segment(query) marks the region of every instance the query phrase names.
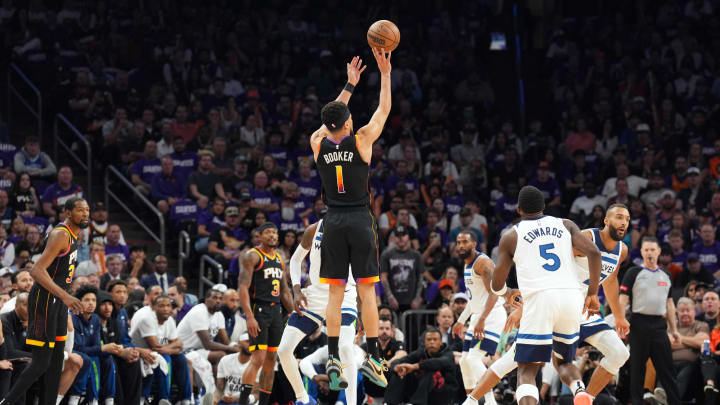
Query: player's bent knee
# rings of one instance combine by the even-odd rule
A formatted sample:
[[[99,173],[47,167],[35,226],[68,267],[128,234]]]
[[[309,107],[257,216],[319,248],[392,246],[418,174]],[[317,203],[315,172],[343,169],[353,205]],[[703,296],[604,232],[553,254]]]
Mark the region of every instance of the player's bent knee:
[[[516,391],[516,397],[519,404],[521,399],[528,396],[533,398],[537,401],[539,401],[539,393],[538,389],[535,385],[527,384],[519,385]]]
[[[613,345],[604,355],[600,362],[600,366],[606,370],[613,375],[617,375],[621,367],[626,363],[629,358],[630,354],[627,348],[623,345]]]

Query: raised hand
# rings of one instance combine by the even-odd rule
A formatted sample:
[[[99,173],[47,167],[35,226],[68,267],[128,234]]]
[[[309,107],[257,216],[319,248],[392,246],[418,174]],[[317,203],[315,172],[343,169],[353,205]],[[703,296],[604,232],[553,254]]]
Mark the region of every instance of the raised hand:
[[[347,63],[347,69],[348,83],[354,86],[359,82],[360,76],[367,67],[367,65],[363,66],[362,61],[359,56],[355,56],[350,63]]]
[[[377,62],[379,71],[383,74],[389,74],[391,71],[391,65],[390,61],[392,52],[385,52],[384,48],[371,48],[374,56]]]

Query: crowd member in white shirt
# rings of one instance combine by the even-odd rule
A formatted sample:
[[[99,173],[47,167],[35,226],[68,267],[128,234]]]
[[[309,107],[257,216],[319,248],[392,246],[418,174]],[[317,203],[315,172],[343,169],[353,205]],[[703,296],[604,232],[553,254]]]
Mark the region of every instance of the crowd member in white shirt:
[[[131,321],[130,338],[136,347],[149,349],[163,358],[167,365],[167,372],[171,372],[171,378],[167,379],[167,374],[159,367],[154,368],[153,373],[144,379],[142,394],[145,399],[149,398],[152,386],[154,381],[157,387],[156,398],[169,400],[170,392],[169,381],[173,381],[179,388],[180,400],[180,405],[189,405],[192,393],[187,358],[182,354],[183,342],[179,339],[176,324],[172,316],[172,301],[166,294],[155,297],[151,306],[146,306],[138,310],[134,315]]]
[[[242,384],[242,377],[249,362],[251,353],[247,349],[249,342],[249,337],[247,333],[240,335],[240,343],[244,345],[240,352],[227,355],[222,358],[219,363],[217,369],[216,387],[214,403],[218,405],[231,405],[237,403],[239,400]],[[254,403],[254,398],[250,396],[250,403]]]
[[[617,179],[623,179],[627,181],[628,189],[628,194],[634,197],[638,197],[641,190],[648,186],[648,180],[639,176],[631,175],[629,166],[625,163],[619,163],[616,168],[616,172],[617,176],[615,177],[608,178],[605,183],[601,194],[607,198],[611,198],[617,194],[616,189],[616,183]]]
[[[196,304],[183,318],[178,327],[178,336],[183,343],[185,355],[190,361],[201,379],[206,391],[206,395],[214,397],[215,387],[211,364],[216,366],[222,357],[230,353],[236,353],[240,350],[238,346],[231,345],[225,330],[225,321],[220,309],[224,293],[214,288],[207,291],[204,303]]]
[[[585,181],[583,188],[583,194],[576,198],[573,202],[570,211],[571,215],[587,217],[591,215],[594,207],[598,204],[604,208],[606,206],[607,200],[604,196],[597,194],[597,187],[592,181]]]
[[[18,295],[24,292],[29,293],[34,283],[33,279],[30,274],[27,270],[23,270],[18,272],[11,275],[12,289],[16,291],[16,295],[4,304],[0,310],[0,315],[14,311]]]

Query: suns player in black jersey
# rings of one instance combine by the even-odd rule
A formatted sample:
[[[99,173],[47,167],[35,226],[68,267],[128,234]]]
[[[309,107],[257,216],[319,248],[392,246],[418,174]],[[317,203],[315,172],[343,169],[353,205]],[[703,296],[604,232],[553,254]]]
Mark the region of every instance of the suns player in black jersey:
[[[377,340],[378,318],[374,285],[379,279],[379,258],[377,228],[370,207],[370,196],[368,182],[373,143],[379,138],[391,109],[391,71],[390,54],[381,49],[372,48],[381,75],[381,86],[378,106],[368,124],[354,132],[352,116],[347,105],[361,72],[357,56],[348,66],[348,83],[336,100],[325,105],[321,111],[322,127],[312,134],[311,143],[318,171],[321,177],[324,197],[328,208],[324,221],[324,235],[321,247],[321,257],[320,282],[330,284],[329,300],[326,312],[329,356],[326,373],[330,379],[329,387],[334,390],[340,390],[347,386],[347,381],[342,374],[338,345],[341,322],[341,307],[350,264],[357,284],[358,295],[362,301],[361,314],[367,338],[369,356],[359,370],[375,384],[386,387],[387,381],[383,373],[385,366],[380,358]]]
[[[76,263],[78,241],[76,236],[89,225],[89,207],[86,201],[73,196],[64,203],[65,221],[59,224],[48,234],[43,251],[38,261],[33,266],[30,272],[35,282],[28,296],[28,323],[26,344],[32,347],[32,361],[14,385],[6,398],[0,401],[0,405],[12,404],[25,394],[29,387],[39,379],[43,378],[39,405],[54,405],[56,401],[64,357],[64,346],[67,335],[68,308],[77,314],[81,313],[83,308],[80,300],[69,294],[72,278]]]
[[[284,325],[281,303],[288,312],[293,312],[294,306],[289,287],[289,276],[285,270],[283,259],[276,250],[278,243],[278,229],[272,222],[268,222],[257,228],[261,241],[260,245],[244,253],[238,281],[238,292],[243,310],[246,316],[248,332],[250,336],[250,344],[251,360],[243,375],[239,405],[246,405],[259,371],[260,370],[259,405],[268,405],[274,378],[274,369],[277,356],[277,348],[281,339]]]

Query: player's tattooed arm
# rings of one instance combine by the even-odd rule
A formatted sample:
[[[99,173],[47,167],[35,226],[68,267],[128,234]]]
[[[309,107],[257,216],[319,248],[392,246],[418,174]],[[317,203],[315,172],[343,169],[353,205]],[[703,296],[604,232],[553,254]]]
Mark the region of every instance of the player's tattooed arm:
[[[497,302],[498,296],[492,293],[491,288],[492,279],[495,266],[493,262],[490,258],[483,257],[483,258],[475,262],[474,269],[475,273],[481,276],[486,290],[490,293],[485,305],[485,307],[481,315],[481,319],[485,320],[492,310]]]
[[[281,301],[284,307],[289,314],[294,310],[294,302],[290,287],[290,276],[288,268],[283,268],[283,274],[281,282]]]
[[[602,269],[602,260],[600,252],[597,246],[590,239],[585,236],[576,224],[572,221],[567,219],[563,219],[563,225],[567,228],[571,235],[573,248],[575,249],[587,257],[588,261],[590,277],[589,281],[588,296],[597,295],[599,287],[600,274]]]
[[[254,318],[253,312],[251,307],[249,293],[249,287],[251,282],[252,274],[260,259],[259,254],[254,250],[250,249],[244,253],[241,258],[241,265],[239,270],[238,283],[238,293],[241,305],[247,319]]]
[[[39,259],[32,267],[30,274],[34,280],[56,297],[62,300],[65,305],[72,311],[77,314],[82,313],[83,307],[79,299],[72,296],[52,280],[47,271],[47,268],[55,259],[59,255],[67,250],[70,242],[70,235],[65,231],[58,229],[52,231],[49,236],[45,247]]]

